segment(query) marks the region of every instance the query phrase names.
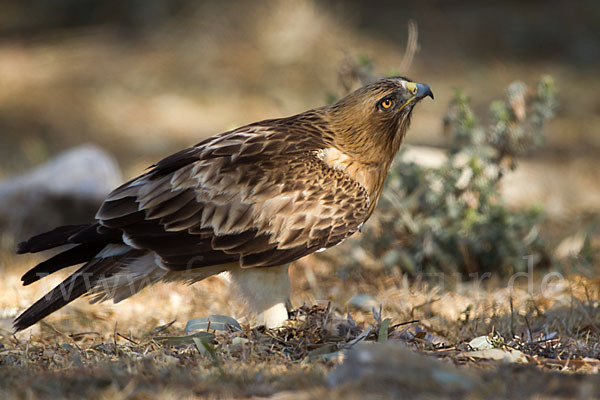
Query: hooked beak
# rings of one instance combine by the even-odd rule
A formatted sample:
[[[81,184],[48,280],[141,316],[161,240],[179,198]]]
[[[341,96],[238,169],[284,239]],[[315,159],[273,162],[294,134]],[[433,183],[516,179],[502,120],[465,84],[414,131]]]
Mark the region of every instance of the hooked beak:
[[[410,104],[415,104],[424,98],[430,96],[433,100],[434,96],[428,84],[424,84],[411,82],[406,82],[406,88],[412,92],[410,93],[414,93],[402,106],[398,108],[398,111],[403,109]]]
[[[417,89],[417,94],[416,92],[415,97],[417,101],[422,99],[428,96],[434,99],[434,96],[428,84],[417,83],[416,85]]]

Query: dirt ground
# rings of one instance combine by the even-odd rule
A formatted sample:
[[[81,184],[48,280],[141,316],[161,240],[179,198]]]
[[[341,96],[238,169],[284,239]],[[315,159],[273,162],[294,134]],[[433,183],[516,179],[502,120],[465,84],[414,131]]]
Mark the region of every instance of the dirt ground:
[[[333,1],[324,5],[309,0],[297,2],[208,2],[161,24],[134,31],[103,24],[59,28],[0,36],[0,179],[25,172],[68,147],[92,141],[115,156],[128,179],[158,159],[214,133],[257,120],[288,115],[316,106],[341,93],[339,76],[348,60],[368,56],[382,73],[396,71],[430,84],[437,98],[416,110],[407,142],[439,153],[447,143],[442,124],[454,87],[462,87],[472,99],[475,111],[485,119],[490,101],[502,97],[504,88],[517,78],[532,86],[541,75],[552,74],[559,88],[559,110],[548,128],[545,147],[526,157],[517,171],[504,182],[503,195],[512,208],[541,203],[551,217],[547,228],[565,253],[577,242],[582,229],[599,220],[600,99],[597,60],[584,57],[597,42],[585,29],[596,24],[597,7],[574,20],[565,9],[547,10],[536,20],[540,6],[494,5],[477,8],[472,1],[453,8],[426,6],[398,10],[378,1],[373,8]],[[222,277],[191,286],[159,284],[122,303],[89,305],[83,298],[17,336],[11,333],[12,319],[65,276],[64,272],[29,287],[20,286],[20,276],[42,258],[12,254],[18,237],[0,231],[0,398],[182,399],[187,398],[322,398],[577,399],[600,398],[600,295],[597,264],[582,272],[575,259],[570,270],[535,270],[510,280],[497,277],[468,281],[450,275],[411,280],[399,272],[365,268],[349,271],[325,255],[307,257],[292,264],[292,320],[281,329],[266,331],[255,326]],[[241,330],[208,328],[209,339],[182,344],[172,337],[184,336],[188,320],[213,315],[233,316],[241,325]],[[408,19],[414,18],[419,26],[419,50],[407,71],[396,70],[403,63]],[[554,26],[564,20],[564,43],[537,27]],[[557,54],[542,52],[540,43],[554,43]],[[340,251],[355,251],[356,242],[348,241]],[[514,29],[500,30],[506,20],[516,21]],[[16,16],[16,7],[0,14]]]
[[[297,262],[292,270],[293,286],[292,304],[300,308],[285,327],[267,331],[255,328],[222,277],[191,286],[159,284],[120,304],[91,305],[81,299],[34,327],[13,337],[9,328],[15,315],[42,294],[44,287],[19,287],[19,277],[35,259],[23,260],[4,253],[3,260],[16,266],[3,276],[0,298],[2,309],[0,336],[0,392],[3,398],[193,398],[197,397],[276,398],[387,398],[391,395],[415,398],[591,398],[599,395],[599,293],[597,281],[574,275],[566,277],[536,273],[518,278],[514,283],[493,279],[479,283],[458,280],[417,282],[375,271],[357,271],[355,276],[338,277],[334,266],[312,256]],[[216,314],[234,316],[243,326],[239,331],[210,330],[217,336],[211,341],[211,353],[198,343],[179,344],[171,338],[183,335],[187,320]],[[56,284],[61,277],[52,277],[46,285]]]

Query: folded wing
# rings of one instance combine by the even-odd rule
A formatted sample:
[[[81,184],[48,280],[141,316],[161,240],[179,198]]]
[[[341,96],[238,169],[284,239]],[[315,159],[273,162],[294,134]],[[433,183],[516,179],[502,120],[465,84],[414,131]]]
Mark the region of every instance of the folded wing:
[[[258,125],[219,135],[159,162],[147,173],[125,184],[111,193],[97,214],[98,221],[105,228],[122,230],[125,243],[134,248],[153,250],[158,256],[158,263],[170,270],[180,270],[240,261],[241,267],[264,267],[284,264],[320,249],[333,246],[355,232],[366,217],[369,200],[366,190],[342,172],[331,168],[318,158],[316,152],[327,145],[319,135],[309,133],[301,138],[289,137],[288,130]]]

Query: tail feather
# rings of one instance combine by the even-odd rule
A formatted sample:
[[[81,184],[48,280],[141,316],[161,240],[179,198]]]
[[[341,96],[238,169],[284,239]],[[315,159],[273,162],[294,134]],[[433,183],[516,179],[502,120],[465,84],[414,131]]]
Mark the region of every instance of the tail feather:
[[[76,245],[42,262],[23,275],[22,280],[24,285],[28,285],[51,273],[76,264],[85,263],[82,267],[29,308],[15,320],[14,327],[17,332],[34,324],[51,313],[91,290],[98,281],[117,272],[125,257],[138,257],[141,252],[124,245],[122,241],[122,233],[117,230],[103,227],[97,224],[92,224],[63,226],[42,234],[33,237],[26,241],[19,244],[18,253],[34,253],[70,244]]]
[[[45,317],[86,293],[89,288],[98,277],[99,274],[104,274],[111,271],[114,261],[110,260],[95,261],[88,263],[74,273],[31,306],[16,319],[13,324],[15,331],[20,331],[36,323]]]
[[[16,332],[22,330],[36,323],[50,314],[76,299],[92,290],[101,280],[111,276],[120,271],[123,259],[129,259],[138,257],[145,252],[132,249],[116,256],[111,256],[94,258],[54,288],[25,311],[15,320],[13,326]]]
[[[63,268],[89,261],[99,252],[104,248],[106,244],[102,242],[98,243],[88,243],[79,245],[58,254],[40,263],[23,275],[21,279],[25,286],[33,283],[46,276]]]
[[[100,241],[111,243],[122,243],[122,230],[107,228],[97,223],[95,224],[91,224],[69,236],[67,239],[69,243],[92,243]]]
[[[31,253],[35,253],[61,246],[71,244],[94,243],[102,242],[107,243],[122,243],[122,232],[118,230],[104,227],[97,223],[93,224],[71,225],[58,227],[53,230],[34,236],[18,245],[17,254]]]
[[[50,231],[34,236],[18,245],[17,254],[31,253],[35,253],[71,243],[68,240],[70,236],[90,226],[88,223],[83,225],[70,225],[58,227]]]
[[[122,245],[122,233],[117,230],[103,227],[97,223],[93,224],[73,225],[58,227],[51,231],[37,235],[19,244],[17,253],[34,253],[66,245],[79,245],[68,249],[42,262],[26,273],[22,278],[23,284],[28,285],[47,275],[55,272],[63,268],[89,261],[108,244],[117,243]]]

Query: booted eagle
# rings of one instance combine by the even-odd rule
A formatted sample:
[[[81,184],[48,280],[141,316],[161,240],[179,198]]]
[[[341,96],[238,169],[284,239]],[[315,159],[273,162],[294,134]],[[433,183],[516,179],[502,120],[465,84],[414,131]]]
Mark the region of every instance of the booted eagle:
[[[25,329],[84,294],[92,296],[92,301],[114,300],[118,302],[159,281],[196,281],[227,271],[251,309],[267,327],[280,326],[287,318],[286,302],[289,297],[288,264],[304,256],[336,245],[359,230],[372,213],[382,192],[386,175],[408,129],[413,108],[424,97],[433,95],[428,85],[415,83],[401,76],[380,80],[359,89],[332,105],[318,108],[285,118],[266,120],[218,134],[158,162],[145,173],[115,189],[105,200],[91,224],[63,226],[31,238],[19,245],[18,253],[33,253],[66,245],[67,249],[37,265],[22,277],[23,284],[28,285],[47,275],[69,266],[84,263],[78,270],[20,315],[13,324],[16,331]]]

